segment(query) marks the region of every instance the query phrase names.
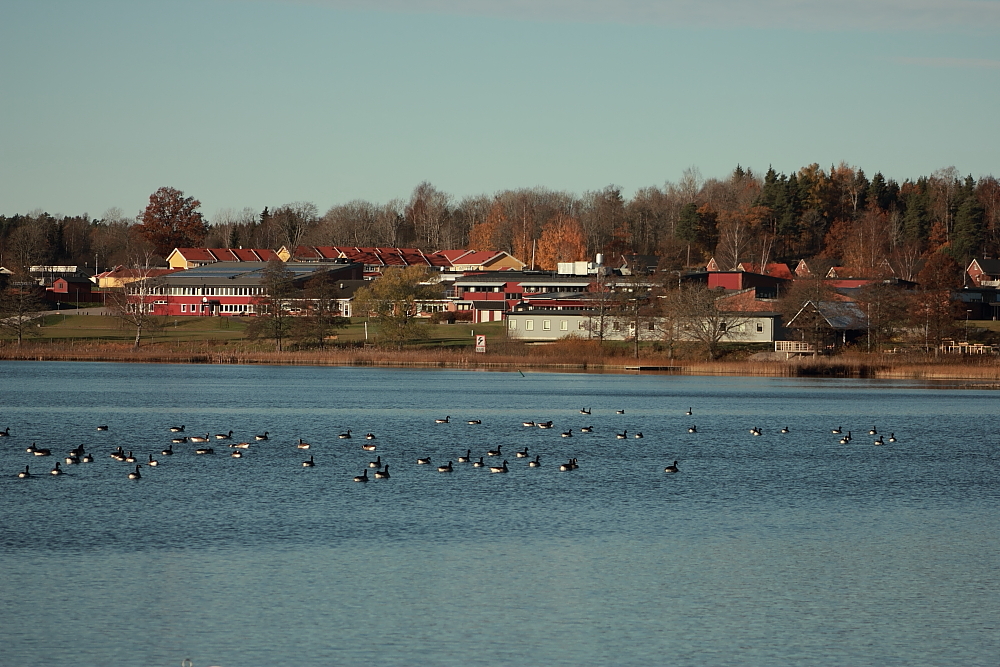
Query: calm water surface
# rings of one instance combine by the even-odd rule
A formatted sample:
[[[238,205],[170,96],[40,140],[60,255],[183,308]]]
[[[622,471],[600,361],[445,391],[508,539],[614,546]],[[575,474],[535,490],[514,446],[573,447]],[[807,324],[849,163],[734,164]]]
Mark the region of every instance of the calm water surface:
[[[21,363],[0,362],[0,429],[10,426],[11,438],[0,438],[0,665],[178,665],[185,658],[204,665],[997,665],[1000,661],[1000,532],[997,392],[935,389],[900,382],[394,370],[339,368]],[[215,456],[195,456],[193,444],[174,445],[175,456],[162,457],[173,424],[185,424],[187,435],[234,431],[234,441],[251,440],[243,459],[230,459],[226,441],[213,441]],[[162,462],[137,481],[126,479],[131,466],[108,458],[117,445]],[[469,448],[476,459],[499,444],[511,468],[506,476],[456,461]],[[46,472],[81,442],[97,459],[53,478]],[[390,464],[391,480],[352,482],[377,454]],[[873,425],[899,442],[876,448],[867,432]],[[544,464],[535,470],[513,454],[524,446]],[[24,452],[33,441],[54,451],[49,459]],[[847,446],[829,431],[838,425],[856,437]],[[554,429],[523,428],[523,420],[554,421]],[[367,431],[376,433],[377,452],[361,451]],[[558,463],[577,456],[580,469],[560,473]],[[307,453],[294,447],[299,437],[313,444]],[[251,437],[267,430],[271,439],[257,444]],[[26,464],[36,476],[16,479]],[[455,460],[451,475],[435,469]],[[662,472],[676,459],[681,473]],[[311,453],[317,467],[300,467]]]

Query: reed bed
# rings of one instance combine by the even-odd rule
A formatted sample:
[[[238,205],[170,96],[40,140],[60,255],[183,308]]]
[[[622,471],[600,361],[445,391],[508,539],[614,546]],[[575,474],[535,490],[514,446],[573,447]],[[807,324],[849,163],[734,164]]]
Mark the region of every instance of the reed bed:
[[[469,348],[390,348],[341,346],[301,351],[276,351],[268,344],[225,341],[213,341],[148,344],[134,351],[130,343],[106,341],[83,340],[67,342],[30,341],[18,346],[11,343],[0,344],[0,360],[125,362],[130,363],[253,364],[287,365],[457,368],[512,371],[526,369],[572,370],[596,372],[625,372],[628,366],[671,366],[677,374],[788,377],[868,378],[953,381],[974,380],[977,387],[1000,388],[1000,364],[995,357],[935,359],[928,355],[844,355],[833,357],[808,357],[785,360],[740,360],[698,361],[669,359],[665,353],[645,349],[637,360],[626,346],[601,346],[596,341],[570,340],[544,345],[531,345],[510,341],[500,341],[492,345],[486,354],[477,354]]]

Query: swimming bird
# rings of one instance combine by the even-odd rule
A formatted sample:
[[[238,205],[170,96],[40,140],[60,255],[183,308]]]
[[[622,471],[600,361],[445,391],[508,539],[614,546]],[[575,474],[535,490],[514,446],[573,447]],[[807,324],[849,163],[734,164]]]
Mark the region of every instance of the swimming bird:
[[[577,467],[575,458],[567,460],[567,463],[561,464],[559,468],[561,472],[562,471],[570,471],[576,469]]]
[[[303,461],[302,463],[302,467],[315,467],[314,456],[311,455],[309,460]]]
[[[789,433],[790,431],[788,426],[784,427],[780,430],[780,433],[785,434]]]
[[[269,439],[269,433],[270,432],[266,431],[262,434],[259,434],[255,435],[255,440],[261,441],[265,441]]]
[[[470,461],[471,453],[471,449],[467,449],[467,454],[464,456],[459,456],[457,460],[458,460],[459,463],[467,462],[466,463]]]
[[[870,431],[869,430],[869,435],[877,435],[877,430],[875,426],[874,425]]]
[[[568,437],[572,437],[572,429],[570,429],[565,432],[561,432],[561,437],[568,438]]]
[[[0,431],[0,437],[9,437],[10,435],[9,430],[9,426],[2,431]]]
[[[369,481],[367,473],[367,469],[365,469],[362,475],[353,477],[353,482],[361,482],[365,483]]]
[[[588,426],[586,427],[582,427],[580,430],[581,433],[592,433],[593,431],[593,426]]]
[[[239,449],[235,449],[235,450],[231,452],[230,456],[233,458],[242,458],[243,454],[242,453]]]
[[[473,467],[484,467],[484,457],[481,456],[479,460],[475,462],[473,462]]]
[[[695,433],[697,432],[697,428],[696,425],[693,425],[688,428],[688,432],[691,433]]]
[[[308,449],[312,446],[308,443],[299,438],[298,441],[297,448],[302,449]]]
[[[617,433],[616,436],[617,439],[626,439],[627,437],[627,430],[626,430],[621,433]]]
[[[187,437],[178,437],[172,439],[171,442],[175,444],[182,444],[187,443],[188,439]]]
[[[374,461],[369,462],[368,466],[371,468],[379,468],[382,466],[381,461],[381,457],[377,456],[376,460]]]
[[[477,425],[482,423],[480,419],[475,419],[477,420],[468,420],[467,423],[471,425]]]
[[[230,448],[241,449],[248,449],[251,443],[248,442],[242,442],[238,443],[230,443],[229,446]]]
[[[583,408],[578,412],[583,415],[590,415],[591,413],[591,409],[589,408]]]
[[[372,444],[363,444],[361,448],[365,451],[376,451],[377,447],[376,445]]]
[[[663,472],[670,473],[675,473],[679,471],[678,465],[678,461],[675,460],[673,464],[665,467]]]
[[[688,416],[692,416],[693,414],[692,408],[690,406],[685,414]]]
[[[841,434],[842,432],[842,427],[838,426],[836,429],[832,429],[831,432],[833,434]]]
[[[523,451],[517,451],[515,454],[517,458],[526,458],[529,456],[528,451],[528,447],[524,447]]]
[[[755,427],[751,428],[750,433],[755,436],[761,436],[762,434],[762,429],[759,427]]]
[[[435,423],[450,423],[450,416],[446,416],[445,418],[441,419],[440,418],[436,419],[435,418]]]
[[[490,473],[508,473],[508,463],[506,459],[501,466],[490,466]]]
[[[169,456],[173,455],[172,444],[168,447],[168,448],[161,451],[161,455],[165,456]]]
[[[97,432],[98,431],[108,431],[108,426],[106,425],[100,425],[96,427]]]
[[[365,437],[366,439],[371,440],[376,439],[376,436],[372,433],[370,432],[365,435]]]
[[[67,465],[75,465],[81,463],[78,457],[70,453],[64,460]]]
[[[431,463],[431,461],[430,457],[425,457],[427,458],[418,458],[416,462],[419,465],[426,465]]]
[[[390,479],[389,468],[389,464],[386,464],[383,469],[375,472],[374,477],[377,479]]]
[[[186,426],[182,425],[180,426],[174,426],[168,429],[172,432],[184,432]]]
[[[196,449],[195,453],[199,455],[214,454],[214,449],[209,447],[205,447]]]
[[[501,450],[501,445],[498,445],[495,450],[488,450],[487,455],[493,457],[500,456],[502,455]]]
[[[540,422],[536,424],[539,428],[544,429],[548,429],[552,428],[554,422],[550,421],[546,421],[548,422]]]
[[[540,461],[540,455],[536,455],[535,459],[534,460],[529,462],[529,467],[539,467],[541,466]]]
[[[874,440],[873,444],[876,445],[884,445],[883,436],[879,435],[877,439]]]
[[[616,411],[616,414],[625,414],[625,410],[623,409]]]
[[[81,458],[81,462],[84,463],[90,463],[94,461],[92,454],[88,453]]]
[[[36,456],[50,456],[51,454],[50,449],[44,448],[38,448],[36,447],[32,453]]]
[[[137,464],[134,471],[128,474],[128,478],[134,480],[141,479],[140,468],[142,466]]]
[[[452,463],[450,460],[447,465],[442,466],[438,466],[437,471],[440,472],[445,472],[449,473],[453,471]]]
[[[348,439],[352,438],[351,431],[352,433],[351,429],[348,429],[347,431],[338,435],[338,438],[343,439]]]
[[[64,472],[60,467],[60,462],[56,461],[54,467],[50,472],[51,475],[60,475],[64,474]]]
[[[892,443],[896,442],[896,437],[895,439],[894,433],[890,433],[890,438],[889,436],[888,442]]]
[[[147,465],[153,467],[159,466],[158,465],[158,461],[154,459],[153,458],[152,454],[148,454],[148,461]]]
[[[119,461],[125,461],[125,455],[124,451],[121,446],[117,446],[119,447],[109,456],[113,459]]]
[[[205,436],[193,436],[189,437],[189,441],[193,443],[202,443],[210,441],[210,437],[208,433],[206,433]]]
[[[534,421],[524,421],[523,423],[522,421],[522,426],[529,427],[533,427],[536,425]]]
[[[22,479],[31,477],[30,473],[29,472],[29,466],[26,465],[24,471],[19,472],[17,476]]]
[[[136,461],[135,457],[133,456],[133,452],[130,450],[127,456],[123,458],[124,462],[132,463],[135,463]]]
[[[851,431],[847,431],[849,432],[840,440],[840,444],[847,444],[851,441],[852,437],[851,435]]]
[[[28,446],[25,451],[28,453],[33,453],[36,451],[37,447],[36,443],[32,441],[31,445]]]
[[[79,457],[86,453],[85,452],[84,445],[82,444],[69,452],[69,456],[74,457]]]

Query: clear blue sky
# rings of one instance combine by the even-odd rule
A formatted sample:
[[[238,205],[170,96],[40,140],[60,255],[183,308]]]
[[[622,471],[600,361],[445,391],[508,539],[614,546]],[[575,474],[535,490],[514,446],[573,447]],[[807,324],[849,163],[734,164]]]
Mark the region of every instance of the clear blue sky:
[[[358,198],[381,202],[408,194],[423,179],[458,198],[510,188],[541,186],[578,193],[616,183],[630,196],[637,188],[678,180],[686,167],[697,166],[704,177],[724,177],[737,165],[790,172],[809,163],[848,163],[901,180],[953,165],[966,175],[1000,174],[1000,0],[766,0],[552,0],[158,0],[4,0],[0,6],[0,213],[47,212],[99,216],[112,205],[136,215],[156,188],[169,184],[201,200],[209,218],[219,209],[313,201],[321,209]]]

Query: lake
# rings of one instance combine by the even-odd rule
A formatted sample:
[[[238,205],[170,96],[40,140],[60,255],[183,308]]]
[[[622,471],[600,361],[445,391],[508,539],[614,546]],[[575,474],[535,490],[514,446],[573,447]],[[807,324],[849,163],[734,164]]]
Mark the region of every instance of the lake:
[[[1000,659],[1000,496],[996,393],[892,381],[250,366],[3,362],[0,369],[0,447],[0,662],[4,665],[223,665],[997,665]],[[211,439],[212,455],[195,455],[196,443],[173,444],[174,456],[161,456],[173,437],[230,432],[233,440]],[[474,461],[498,445],[509,472],[499,475],[457,460],[471,448]],[[81,443],[96,459],[49,476],[53,463]],[[152,452],[161,465],[141,467],[141,480],[127,479],[134,465],[109,458],[118,445],[144,463]],[[377,456],[389,463],[390,479],[353,482]],[[898,441],[874,447],[871,429]],[[25,452],[32,442],[53,452],[49,458]],[[250,441],[238,460],[227,444]],[[553,421],[553,429],[521,426],[526,421]],[[558,470],[571,457],[579,460],[577,470]],[[841,445],[837,426],[854,439]],[[33,477],[16,478],[28,464]],[[676,459],[679,473],[663,472]],[[436,471],[452,460],[453,473]]]

